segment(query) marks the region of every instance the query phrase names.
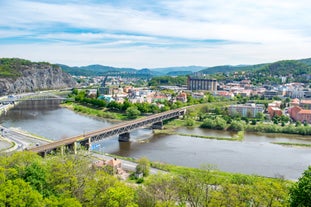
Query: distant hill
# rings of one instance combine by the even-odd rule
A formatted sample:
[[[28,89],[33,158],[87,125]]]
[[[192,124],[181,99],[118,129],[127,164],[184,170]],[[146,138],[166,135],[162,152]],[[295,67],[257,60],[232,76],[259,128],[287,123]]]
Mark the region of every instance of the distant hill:
[[[266,64],[258,64],[256,65],[245,65],[233,66],[229,65],[219,66],[210,67],[203,70],[201,70],[198,72],[205,74],[225,73],[228,73],[238,71],[245,71],[254,70],[262,68],[262,67],[268,65]]]
[[[163,75],[169,75],[168,73],[174,74],[173,72],[179,73],[183,73],[180,71],[187,71],[187,73],[196,72],[206,68],[208,67],[202,66],[181,66],[179,67],[173,67],[157,68],[152,68],[149,70],[154,71],[155,71],[162,74]]]
[[[297,60],[282,60],[284,61],[279,61],[274,63],[268,64],[257,70],[252,71],[252,73],[248,75],[255,81],[265,83],[265,82],[280,83],[280,77],[286,77],[288,81],[301,82],[307,83],[310,82],[311,77],[311,66],[305,63],[302,63],[305,61]]]
[[[207,67],[199,66],[192,66],[178,67],[156,68],[150,69],[146,68],[138,70],[139,69],[129,68],[120,68],[108,66],[98,65],[93,65],[77,67],[78,66],[72,67],[62,64],[58,64],[63,70],[72,75],[79,76],[93,76],[114,75],[118,75],[123,76],[121,75],[143,76],[150,77],[155,76],[168,75],[172,76],[187,75],[200,70]]]
[[[132,68],[120,68],[108,66],[97,65],[93,65],[78,67],[72,67],[65,65],[58,64],[63,70],[72,75],[81,76],[93,76],[116,75],[126,77],[130,77],[149,78],[157,76],[181,76],[190,75],[194,73],[200,73],[209,75],[222,73],[226,74],[239,71],[243,71],[246,72],[251,71],[250,76],[260,79],[267,76],[270,72],[275,76],[285,76],[290,73],[292,80],[298,80],[307,81],[310,73],[309,67],[311,67],[311,58],[306,59],[296,60],[288,60],[280,61],[273,63],[267,63],[251,65],[238,65],[234,66],[230,65],[226,65],[210,67],[200,66],[185,66],[177,67],[155,68],[147,69],[149,68],[140,69],[140,70]],[[307,74],[306,78],[301,77],[302,74]],[[260,78],[260,74],[262,75]]]
[[[297,60],[297,61],[305,64],[311,66],[311,58],[306,58],[308,59],[303,59]]]
[[[63,70],[72,75],[79,76],[97,76],[114,75],[130,77],[144,77],[146,78],[158,75],[160,75],[156,72],[154,72],[148,69],[143,69],[139,70],[132,68],[120,68],[108,66],[98,65],[92,65],[77,67],[78,66],[72,67],[66,65],[58,64]]]

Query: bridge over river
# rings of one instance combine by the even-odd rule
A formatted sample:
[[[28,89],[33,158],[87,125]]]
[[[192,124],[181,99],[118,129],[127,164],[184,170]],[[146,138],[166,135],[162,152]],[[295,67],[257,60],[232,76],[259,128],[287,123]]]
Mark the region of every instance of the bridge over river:
[[[5,98],[3,98],[0,100],[0,104],[6,105],[7,104],[13,104],[17,102],[24,101],[32,101],[51,100],[62,100],[60,101],[68,100],[72,100],[74,99],[67,98],[56,94],[51,92],[37,92],[35,93],[29,93],[17,95],[10,95]]]
[[[160,113],[141,118],[135,120],[122,122],[113,126],[85,133],[81,135],[76,136],[60,140],[45,145],[39,146],[29,149],[29,150],[40,154],[44,156],[45,154],[55,150],[63,151],[64,149],[68,149],[73,151],[76,153],[78,146],[83,146],[87,149],[91,149],[92,142],[93,143],[101,140],[115,135],[119,135],[119,141],[123,141],[125,142],[129,141],[130,137],[130,131],[149,125],[152,125],[152,128],[156,129],[162,128],[163,124],[163,120],[171,119],[173,118],[177,118],[185,114],[187,106],[183,108],[181,108]]]

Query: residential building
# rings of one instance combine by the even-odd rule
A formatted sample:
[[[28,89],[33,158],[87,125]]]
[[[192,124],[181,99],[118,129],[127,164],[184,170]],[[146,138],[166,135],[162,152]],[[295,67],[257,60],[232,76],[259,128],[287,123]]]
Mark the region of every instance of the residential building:
[[[288,111],[290,115],[290,116],[293,120],[302,122],[303,123],[307,123],[311,124],[311,110],[302,109],[302,108],[298,106],[293,106],[295,107],[290,108]]]
[[[237,114],[243,117],[256,117],[257,114],[261,112],[262,114],[264,111],[264,106],[260,104],[256,104],[252,103],[251,104],[231,105],[228,108],[229,114],[232,116]]]
[[[268,106],[268,109],[267,110],[270,116],[270,118],[273,118],[275,116],[281,116],[283,114],[282,110],[278,107],[272,106]]]

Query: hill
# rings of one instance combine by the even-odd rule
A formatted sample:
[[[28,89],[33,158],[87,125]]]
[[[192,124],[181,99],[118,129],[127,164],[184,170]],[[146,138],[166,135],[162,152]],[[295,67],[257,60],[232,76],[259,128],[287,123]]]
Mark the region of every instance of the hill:
[[[62,64],[58,64],[63,70],[72,75],[79,76],[102,76],[109,75],[132,76],[145,77],[149,78],[154,76],[167,75],[171,76],[188,75],[203,69],[207,67],[199,66],[188,66],[176,67],[158,68],[154,68],[150,69],[146,68],[141,69],[127,68],[120,68],[108,66],[98,65],[92,65],[77,67],[78,66],[72,67]]]
[[[311,75],[311,66],[307,64],[302,61],[292,60],[282,60],[284,61],[279,61],[274,63],[268,64],[259,69],[254,71],[251,73],[249,73],[249,78],[250,76],[252,81],[264,83],[266,82],[275,83],[281,83],[281,77],[286,77],[288,83],[289,82],[297,82],[310,83]]]
[[[163,75],[169,75],[168,73],[175,75],[179,73],[190,73],[199,71],[206,68],[207,67],[201,66],[181,66],[179,67],[171,67],[157,68],[153,68],[149,70],[154,71],[155,71]]]
[[[98,76],[115,75],[123,77],[131,77],[150,78],[151,76],[155,76],[159,74],[148,69],[143,69],[139,70],[132,68],[120,68],[108,66],[98,65],[92,65],[77,67],[78,66],[72,67],[66,65],[58,64],[63,70],[72,75],[77,76]]]
[[[15,58],[0,58],[0,95],[3,95],[15,93],[31,92],[39,90],[56,89],[64,88],[73,87],[77,84],[75,80],[68,74],[63,71],[58,65],[54,65],[46,62],[32,62],[28,60],[21,59]]]
[[[207,68],[203,70],[201,70],[198,72],[205,74],[225,73],[231,72],[242,71],[247,71],[254,70],[262,68],[262,67],[268,65],[266,64],[258,64],[256,65],[245,65],[233,66],[229,65],[217,66]]]

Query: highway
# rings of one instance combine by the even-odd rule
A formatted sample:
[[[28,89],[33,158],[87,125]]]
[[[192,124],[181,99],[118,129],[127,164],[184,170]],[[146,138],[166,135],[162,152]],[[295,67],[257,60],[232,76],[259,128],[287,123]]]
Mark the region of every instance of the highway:
[[[44,145],[48,143],[49,143],[49,141],[41,139],[38,138],[30,135],[25,132],[16,129],[10,128],[6,128],[2,126],[0,126],[1,130],[0,132],[2,136],[3,137],[10,141],[15,143],[14,150],[15,151],[20,151],[31,148],[31,147],[35,146]]]

